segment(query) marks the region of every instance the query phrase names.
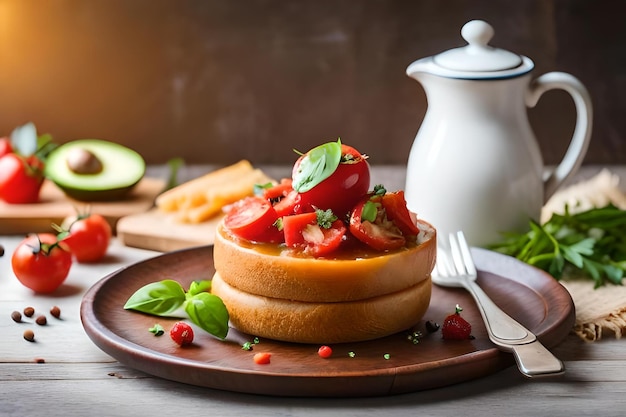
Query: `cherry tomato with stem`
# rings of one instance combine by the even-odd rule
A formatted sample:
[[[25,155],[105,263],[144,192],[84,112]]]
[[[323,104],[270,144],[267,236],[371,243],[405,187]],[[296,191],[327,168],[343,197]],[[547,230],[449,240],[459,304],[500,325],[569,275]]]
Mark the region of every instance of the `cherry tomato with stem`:
[[[29,235],[16,248],[11,258],[13,272],[19,281],[25,286],[38,293],[52,293],[66,280],[72,265],[72,254],[59,243],[56,235],[49,233]]]
[[[63,244],[67,247],[79,263],[88,263],[100,261],[106,255],[112,235],[112,229],[109,223],[102,215],[88,213],[83,215],[79,214],[67,217],[63,222],[60,228],[56,228],[60,232],[59,238]]]

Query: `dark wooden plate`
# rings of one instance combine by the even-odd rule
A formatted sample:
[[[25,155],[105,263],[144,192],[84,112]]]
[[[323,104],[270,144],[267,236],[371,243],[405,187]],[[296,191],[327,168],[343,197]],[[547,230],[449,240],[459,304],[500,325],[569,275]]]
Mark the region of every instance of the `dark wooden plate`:
[[[479,312],[469,294],[461,289],[433,287],[431,306],[417,327],[424,333],[419,343],[414,344],[407,339],[408,332],[372,341],[334,345],[332,358],[322,359],[317,355],[318,345],[292,344],[263,339],[250,352],[240,348],[243,342],[252,341],[254,337],[231,330],[227,341],[221,341],[198,329],[192,346],[180,348],[167,335],[156,337],[147,330],[158,322],[167,330],[176,321],[124,310],[123,305],[133,292],[145,284],[164,279],[176,279],[186,288],[192,280],[211,278],[214,271],[212,246],[206,246],[171,252],[130,266],[105,277],[87,291],[81,305],[81,318],[86,333],[98,347],[125,365],[159,377],[194,385],[239,392],[280,396],[354,397],[389,395],[445,386],[485,376],[514,364],[512,355],[499,351],[489,340]],[[572,328],[575,317],[573,302],[567,291],[549,275],[510,257],[480,249],[472,249],[479,272],[479,283],[501,308],[536,334],[547,347],[552,347],[561,341]],[[440,330],[430,334],[423,329],[427,320],[441,323],[446,315],[454,310],[456,303],[464,308],[463,314],[473,327],[474,340],[458,341],[442,341]],[[255,365],[252,358],[259,350],[272,352],[271,363],[267,365]]]

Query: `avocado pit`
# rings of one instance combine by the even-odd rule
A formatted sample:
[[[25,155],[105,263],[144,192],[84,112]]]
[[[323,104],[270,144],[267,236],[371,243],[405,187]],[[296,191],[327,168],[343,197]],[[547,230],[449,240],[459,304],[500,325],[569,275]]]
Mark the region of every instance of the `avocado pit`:
[[[87,149],[79,147],[76,147],[68,152],[68,155],[66,160],[67,166],[74,173],[81,175],[93,175],[102,172],[103,167],[102,163],[94,153]]]

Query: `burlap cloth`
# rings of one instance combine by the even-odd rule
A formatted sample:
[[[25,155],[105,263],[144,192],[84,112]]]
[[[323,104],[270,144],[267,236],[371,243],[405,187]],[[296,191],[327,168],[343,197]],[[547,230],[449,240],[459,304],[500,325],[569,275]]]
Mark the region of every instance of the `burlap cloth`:
[[[576,319],[573,331],[582,339],[590,342],[600,340],[605,332],[613,335],[619,339],[626,333],[626,286],[619,286],[611,284],[595,289],[593,281],[589,278],[583,279],[572,276],[564,276],[560,282],[570,293],[574,303],[576,312]],[[586,210],[595,207],[602,207],[612,203],[622,209],[626,209],[626,195],[619,189],[619,177],[607,170],[603,170],[591,179],[572,185],[559,191],[547,202],[542,212],[542,222],[548,220],[553,212],[562,213],[566,202],[570,207],[570,212]]]

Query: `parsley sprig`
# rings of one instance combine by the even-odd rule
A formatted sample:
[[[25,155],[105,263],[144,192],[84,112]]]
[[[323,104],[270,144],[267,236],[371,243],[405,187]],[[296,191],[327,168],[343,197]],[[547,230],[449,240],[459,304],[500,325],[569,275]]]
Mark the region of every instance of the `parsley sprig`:
[[[529,222],[530,230],[525,233],[505,233],[503,241],[489,246],[489,249],[512,256],[546,271],[559,281],[565,273],[581,275],[593,279],[595,289],[608,283],[621,285],[626,269],[626,212],[611,204],[604,207],[591,209],[577,213],[571,213],[567,205],[564,214],[554,214],[544,225],[532,220]]]

